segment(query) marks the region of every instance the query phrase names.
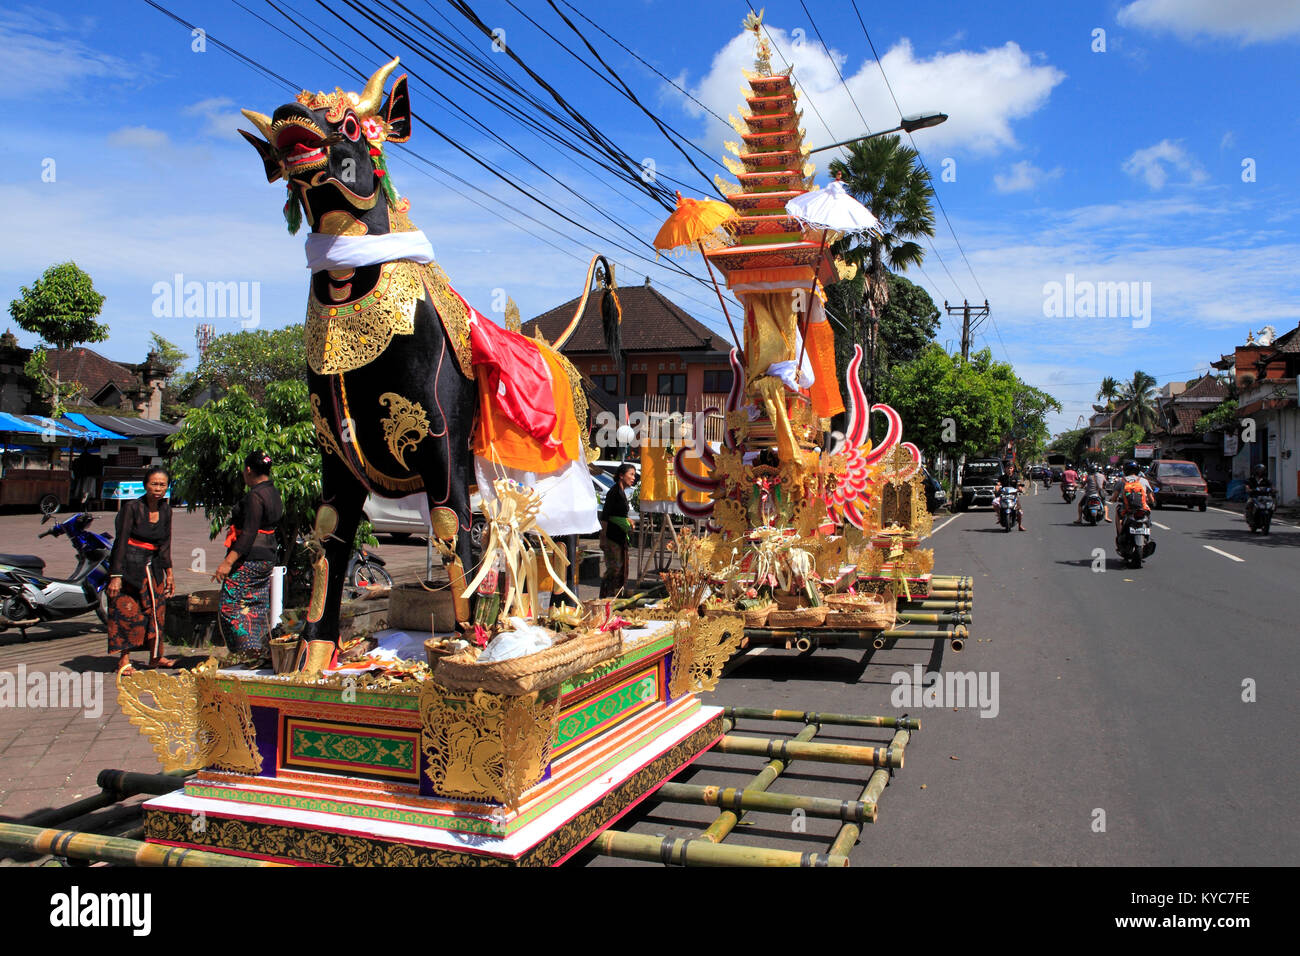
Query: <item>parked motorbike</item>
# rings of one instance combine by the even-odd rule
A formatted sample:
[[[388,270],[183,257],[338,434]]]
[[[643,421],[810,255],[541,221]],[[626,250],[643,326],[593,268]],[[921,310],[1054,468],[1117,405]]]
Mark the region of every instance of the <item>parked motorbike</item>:
[[[1003,488],[1000,493],[997,504],[999,512],[999,523],[1005,532],[1010,532],[1017,525],[1016,510],[1019,491],[1014,488]]]
[[[71,576],[63,579],[46,576],[44,559],[28,554],[0,554],[0,630],[13,626],[24,628],[33,624],[72,618],[91,611],[96,612],[102,622],[107,622],[107,602],[106,587],[109,581],[109,563],[113,546],[111,535],[96,533],[86,530],[94,519],[89,513],[79,513],[41,533],[38,538],[66,536],[77,556],[77,565]],[[46,514],[41,523],[48,521],[52,515]]]
[[[363,548],[353,552],[350,558],[345,579],[346,596],[354,597],[364,590],[377,587],[392,588],[394,583],[390,574],[385,570],[385,560]]]
[[[1250,493],[1246,506],[1245,514],[1246,520],[1251,532],[1262,531],[1263,534],[1269,534],[1272,520],[1276,505],[1273,490],[1270,483],[1260,483]]]
[[[1130,508],[1126,513],[1116,543],[1117,552],[1131,568],[1141,568],[1145,559],[1154,552],[1156,545],[1151,539],[1151,520],[1149,511]]]
[[[1082,518],[1088,524],[1094,526],[1100,522],[1104,515],[1104,504],[1100,496],[1095,493],[1090,493],[1084,500],[1082,508]]]
[[[1073,503],[1077,492],[1073,482],[1062,482],[1062,492],[1063,500],[1067,503]]]

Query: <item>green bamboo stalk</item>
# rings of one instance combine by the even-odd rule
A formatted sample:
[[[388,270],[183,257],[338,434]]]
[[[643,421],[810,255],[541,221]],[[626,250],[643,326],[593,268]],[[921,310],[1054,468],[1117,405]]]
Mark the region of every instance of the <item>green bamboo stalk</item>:
[[[898,607],[899,612],[910,610],[934,610],[967,611],[972,610],[972,602],[963,600],[933,600],[923,599],[909,602],[899,602]]]
[[[597,854],[679,866],[820,866],[845,867],[849,865],[847,857],[754,847],[730,846],[712,842],[706,839],[675,839],[607,829],[592,842],[591,847]]]
[[[767,738],[759,738],[724,735],[715,746],[718,752],[780,759],[788,761],[796,759],[827,763],[875,766],[901,767],[901,756],[883,747],[867,747],[851,745],[816,743]]]
[[[719,844],[734,828],[745,811],[735,812],[728,810],[722,812],[701,835],[701,839]],[[772,759],[745,789],[746,793],[766,791],[788,765],[789,759]],[[817,724],[809,724],[793,738],[793,742],[810,742],[820,729]],[[724,730],[729,730],[728,721],[724,721]]]
[[[838,855],[846,857],[857,842],[863,828],[858,823],[846,823],[840,829],[829,850],[830,855]],[[864,803],[869,801],[875,806],[890,778],[889,772],[883,768],[873,772],[859,799]],[[910,733],[905,730],[898,730],[890,742],[890,750],[897,750],[901,755],[910,739]]]
[[[50,828],[46,829],[0,822],[0,847],[23,852],[77,859],[137,866],[194,867],[218,866],[252,867],[277,866],[281,864],[197,850],[167,846],[116,837]]]
[[[747,707],[724,707],[724,714],[726,718],[786,721],[846,726],[893,728],[912,730],[919,730],[921,725],[919,720],[912,718],[850,715],[777,709],[771,710]],[[735,724],[729,722],[724,725],[724,732],[729,732]]]
[[[876,806],[860,801],[851,801],[789,794],[747,793],[740,789],[675,783],[661,785],[655,797],[671,802],[706,805],[741,811],[765,812],[787,815],[798,809],[808,816],[860,823],[875,821]]]

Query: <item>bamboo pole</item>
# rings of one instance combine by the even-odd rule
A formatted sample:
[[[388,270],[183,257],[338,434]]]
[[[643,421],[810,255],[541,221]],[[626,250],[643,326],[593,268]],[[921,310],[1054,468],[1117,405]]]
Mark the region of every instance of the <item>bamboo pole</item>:
[[[914,610],[932,610],[971,611],[973,602],[962,600],[914,600],[910,602],[899,602],[898,607],[899,612]]]
[[[770,710],[746,707],[724,707],[725,718],[785,721],[793,721],[831,725],[917,730],[922,726],[920,720],[912,718],[849,715],[787,710]],[[729,720],[724,722],[724,732],[730,732],[735,724]]]
[[[797,809],[809,816],[861,823],[875,821],[876,806],[865,802],[786,794],[761,793],[747,793],[740,789],[673,783],[666,783],[656,793],[656,797],[670,802],[696,804],[733,809],[737,811],[755,811],[788,815]]]
[[[701,839],[711,842],[720,843],[735,827],[744,811],[736,812],[728,810],[722,812],[701,835]],[[764,792],[788,766],[789,759],[772,759],[745,789],[746,793]],[[817,724],[809,724],[793,738],[793,742],[810,742],[820,729]]]
[[[931,612],[904,610],[900,609],[896,617],[897,622],[907,624],[925,623],[938,624],[966,624],[970,622],[970,616],[963,612]]]
[[[0,847],[25,852],[83,860],[141,866],[188,867],[222,866],[243,867],[281,866],[281,864],[197,850],[167,846],[127,839],[53,828],[44,829],[16,824],[0,823]]]
[[[727,305],[718,285],[715,275],[701,240],[697,240],[697,245],[704,259],[708,271],[728,325],[742,361],[744,360],[744,348],[740,338],[737,334],[731,319]]]
[[[856,823],[847,823],[841,827],[830,847],[830,854],[847,856],[858,840],[862,827]],[[873,772],[859,799],[864,803],[869,801],[875,806],[890,778],[889,770],[879,769]],[[906,730],[899,730],[891,740],[890,748],[903,752],[910,739],[910,733]]]
[[[723,753],[765,757],[788,761],[796,759],[826,763],[902,768],[902,754],[894,752],[884,747],[868,747],[852,745],[817,743],[769,738],[745,737],[725,734],[715,746],[718,752]]]
[[[704,839],[676,839],[607,829],[592,842],[591,847],[597,854],[676,866],[737,866],[848,867],[847,857],[795,851],[724,845]]]

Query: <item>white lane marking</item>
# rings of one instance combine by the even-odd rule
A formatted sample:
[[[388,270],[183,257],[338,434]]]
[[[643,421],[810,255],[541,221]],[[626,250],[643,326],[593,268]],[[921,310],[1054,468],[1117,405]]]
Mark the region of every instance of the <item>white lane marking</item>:
[[[1241,558],[1216,548],[1209,545],[1203,545],[1203,547],[1215,553],[1239,563],[1244,563],[1244,559]]]
[[[954,521],[962,515],[960,514],[955,514],[937,528],[933,528],[931,534],[935,534]]]
[[[1222,513],[1242,517],[1241,513],[1208,505],[1208,509]]]
[[[1153,524],[1157,527],[1167,531],[1172,529],[1170,527],[1160,523],[1153,520]]]

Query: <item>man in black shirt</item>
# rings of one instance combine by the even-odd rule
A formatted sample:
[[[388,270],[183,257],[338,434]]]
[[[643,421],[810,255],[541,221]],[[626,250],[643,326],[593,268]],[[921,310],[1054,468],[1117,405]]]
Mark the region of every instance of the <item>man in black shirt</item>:
[[[607,494],[600,514],[601,530],[599,542],[606,559],[606,572],[602,580],[600,597],[612,597],[620,593],[626,585],[628,570],[628,549],[631,527],[629,516],[630,512],[626,491],[637,482],[636,467],[631,463],[624,462],[617,470],[614,485]]]
[[[1014,488],[1023,492],[1023,479],[1015,470],[1011,459],[1003,459],[1002,472],[999,476],[995,490],[994,498],[995,506],[994,510],[995,518],[995,523],[1000,523],[1000,508],[998,504],[1002,488]],[[1016,518],[1019,531],[1025,531],[1023,524],[1023,508],[1017,500],[1016,509]]]

